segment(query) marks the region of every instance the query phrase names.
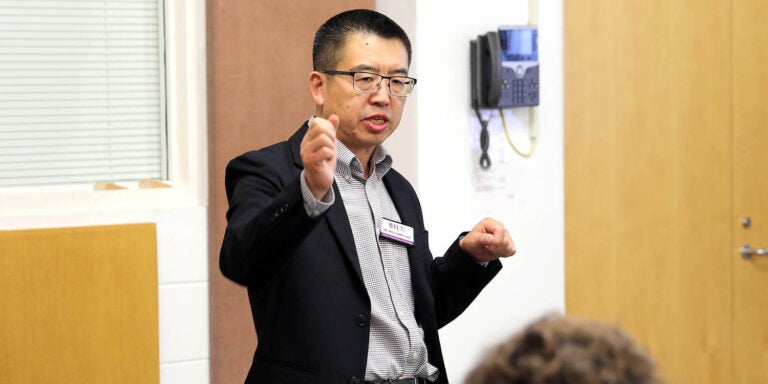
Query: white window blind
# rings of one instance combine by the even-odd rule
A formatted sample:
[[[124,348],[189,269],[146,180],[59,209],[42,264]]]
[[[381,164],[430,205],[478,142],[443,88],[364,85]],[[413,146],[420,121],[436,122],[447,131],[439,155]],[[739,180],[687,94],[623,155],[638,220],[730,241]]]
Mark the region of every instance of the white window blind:
[[[0,187],[83,183],[167,178],[163,14],[162,0],[0,0]]]

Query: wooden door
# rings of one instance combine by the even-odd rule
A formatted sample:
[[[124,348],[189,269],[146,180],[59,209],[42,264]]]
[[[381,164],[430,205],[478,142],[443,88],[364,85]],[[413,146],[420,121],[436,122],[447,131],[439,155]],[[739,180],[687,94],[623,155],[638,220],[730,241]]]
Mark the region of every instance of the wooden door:
[[[565,27],[565,123],[566,313],[596,318],[624,327],[651,349],[670,383],[732,383],[733,362],[733,271],[732,178],[733,174],[731,118],[731,3],[714,0],[662,0],[644,1],[588,0],[564,3]]]
[[[735,255],[736,249],[747,243],[754,248],[768,248],[768,109],[765,104],[768,99],[768,72],[766,68],[768,57],[768,8],[756,0],[733,0],[733,127],[734,217],[732,221],[735,234],[733,265],[734,277],[734,383],[768,383],[768,256],[755,256],[747,260]],[[750,217],[751,225],[740,224],[745,217]]]

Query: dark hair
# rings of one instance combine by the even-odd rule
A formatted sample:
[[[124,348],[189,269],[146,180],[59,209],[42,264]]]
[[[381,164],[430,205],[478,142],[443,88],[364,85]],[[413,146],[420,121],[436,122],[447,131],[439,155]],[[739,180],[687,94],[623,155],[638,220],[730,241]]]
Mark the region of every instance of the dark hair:
[[[320,70],[334,69],[340,58],[340,52],[344,47],[347,38],[350,34],[358,32],[374,34],[383,38],[395,38],[400,40],[406,48],[409,66],[411,61],[411,45],[408,36],[400,26],[388,17],[375,11],[364,9],[356,9],[340,13],[332,17],[319,27],[316,33],[313,45],[313,70]]]
[[[651,355],[636,341],[629,335],[618,328],[597,322],[559,315],[550,315],[542,318],[491,351],[484,359],[467,377],[466,384],[657,384],[663,383],[657,372]]]

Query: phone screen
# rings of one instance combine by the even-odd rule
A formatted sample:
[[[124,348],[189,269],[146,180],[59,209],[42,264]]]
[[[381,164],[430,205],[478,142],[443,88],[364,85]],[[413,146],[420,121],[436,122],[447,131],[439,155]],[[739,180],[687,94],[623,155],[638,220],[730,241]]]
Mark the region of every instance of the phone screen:
[[[507,62],[534,61],[538,61],[538,53],[537,30],[534,26],[531,28],[521,28],[499,29],[499,37],[502,54],[502,61]]]

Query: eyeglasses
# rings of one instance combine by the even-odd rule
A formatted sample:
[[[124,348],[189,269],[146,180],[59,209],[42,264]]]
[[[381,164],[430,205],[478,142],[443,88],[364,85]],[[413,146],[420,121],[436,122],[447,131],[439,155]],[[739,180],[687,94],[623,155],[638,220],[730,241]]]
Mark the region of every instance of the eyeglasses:
[[[353,80],[353,89],[360,93],[372,94],[378,92],[380,88],[383,78],[388,80],[387,88],[390,95],[395,96],[408,96],[414,89],[417,79],[405,76],[386,76],[378,74],[366,72],[348,71],[320,70],[319,72],[331,75],[343,75],[352,76]]]

